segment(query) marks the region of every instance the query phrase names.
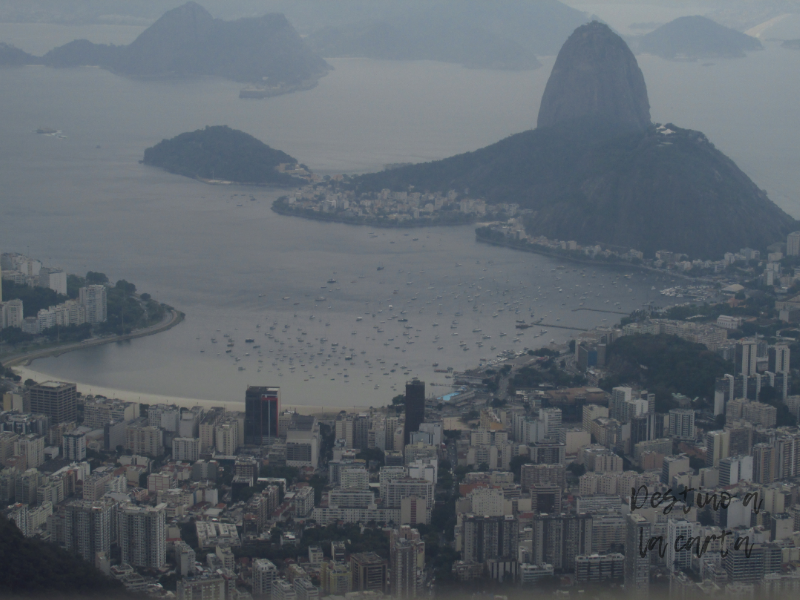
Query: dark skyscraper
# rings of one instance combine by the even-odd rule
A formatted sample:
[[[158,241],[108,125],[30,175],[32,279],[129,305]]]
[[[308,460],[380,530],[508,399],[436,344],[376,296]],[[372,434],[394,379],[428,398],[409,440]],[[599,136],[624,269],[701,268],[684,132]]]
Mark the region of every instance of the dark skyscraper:
[[[408,445],[411,432],[419,431],[420,424],[424,422],[425,402],[425,383],[415,379],[406,384],[405,407],[404,441]]]
[[[50,419],[51,425],[75,421],[77,417],[77,389],[75,384],[50,381],[33,386],[30,390],[30,412],[47,415]]]
[[[246,391],[245,406],[245,445],[262,445],[268,442],[270,438],[278,437],[279,431],[280,393],[279,387],[249,386]]]

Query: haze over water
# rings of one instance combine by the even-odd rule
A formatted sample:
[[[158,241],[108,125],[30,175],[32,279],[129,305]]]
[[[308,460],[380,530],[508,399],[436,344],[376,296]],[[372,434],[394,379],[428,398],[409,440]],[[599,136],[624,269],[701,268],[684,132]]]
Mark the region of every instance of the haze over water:
[[[127,80],[98,69],[61,70],[34,68],[0,70],[0,177],[3,182],[1,231],[2,251],[22,251],[71,272],[104,271],[113,280],[123,278],[188,314],[181,326],[155,336],[37,361],[32,368],[53,377],[138,392],[221,400],[241,400],[247,384],[281,385],[286,404],[377,405],[386,403],[412,375],[440,384],[450,383],[431,366],[466,368],[507,349],[532,348],[570,338],[569,330],[531,328],[516,341],[515,321],[544,318],[544,322],[584,328],[616,321],[620,315],[572,310],[582,307],[627,312],[660,297],[658,290],[672,284],[638,272],[583,268],[538,256],[476,244],[472,227],[389,230],[321,223],[276,215],[268,207],[281,192],[259,188],[212,187],[137,164],[145,148],[164,138],[212,124],[228,124],[290,154],[319,173],[378,171],[385,163],[430,160],[478,148],[535,125],[539,101],[553,61],[551,56],[537,72],[503,73],[428,62],[400,63],[351,59],[330,61],[336,68],[314,90],[263,101],[239,101],[237,84],[218,80],[164,83]],[[648,56],[637,56],[648,83],[653,120],[702,130],[791,215],[799,217],[796,147],[799,54],[766,43],[766,50],[737,61],[674,63]],[[14,25],[20,47],[40,53],[47,27]],[[66,140],[33,134],[40,125],[63,130]],[[225,353],[225,334],[236,340],[230,356]],[[93,26],[82,35],[93,40]]]

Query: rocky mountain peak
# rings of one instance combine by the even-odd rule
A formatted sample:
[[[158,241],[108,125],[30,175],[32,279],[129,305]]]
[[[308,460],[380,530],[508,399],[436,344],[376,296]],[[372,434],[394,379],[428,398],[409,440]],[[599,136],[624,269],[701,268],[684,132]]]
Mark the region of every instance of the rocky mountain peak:
[[[643,130],[650,126],[650,108],[645,81],[636,59],[626,43],[605,24],[594,21],[576,29],[560,50],[542,98],[538,119],[538,127],[548,127],[564,122],[595,115],[609,121],[617,122],[622,129]]]

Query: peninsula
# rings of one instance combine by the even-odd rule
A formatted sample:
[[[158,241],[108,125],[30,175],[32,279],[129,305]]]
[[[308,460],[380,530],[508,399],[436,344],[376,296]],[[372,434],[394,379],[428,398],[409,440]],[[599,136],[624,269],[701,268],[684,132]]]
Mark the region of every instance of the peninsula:
[[[234,183],[252,185],[298,185],[309,175],[308,171],[298,165],[298,161],[286,153],[272,148],[250,135],[226,126],[208,126],[203,129],[181,134],[168,140],[163,140],[154,146],[146,149],[144,153],[143,164],[161,168],[169,172],[197,179],[209,183]]]
[[[99,345],[155,334],[175,326],[183,320],[184,315],[170,306],[158,302],[147,293],[138,293],[135,285],[125,280],[119,280],[113,285],[105,274],[91,271],[84,276],[68,274],[61,269],[44,267],[40,261],[18,253],[5,253],[0,256],[3,273],[0,309],[0,358],[6,367],[28,363],[35,359]]]
[[[468,189],[470,194],[489,204],[518,203],[525,213],[520,220],[528,234],[587,244],[606,244],[634,249],[652,258],[656,251],[667,250],[709,260],[747,247],[764,250],[797,228],[795,220],[774,204],[758,186],[700,132],[669,125],[651,124],[647,89],[636,59],[624,41],[605,25],[595,22],[579,27],[562,47],[543,95],[537,129],[513,135],[490,146],[450,158],[354,177],[350,182],[356,195],[377,193],[382,190],[433,193]]]

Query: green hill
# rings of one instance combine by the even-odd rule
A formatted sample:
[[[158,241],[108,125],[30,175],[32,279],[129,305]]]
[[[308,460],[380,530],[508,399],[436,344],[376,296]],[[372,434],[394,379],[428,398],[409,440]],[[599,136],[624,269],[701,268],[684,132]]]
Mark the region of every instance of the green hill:
[[[296,178],[276,170],[277,165],[284,163],[296,164],[297,160],[282,151],[273,149],[249,134],[223,126],[208,126],[204,129],[181,134],[145,150],[143,164],[159,167],[169,172],[193,178],[221,180],[247,184],[293,185],[299,183]]]
[[[509,202],[534,211],[526,220],[527,233],[588,244],[603,243],[638,249],[651,256],[656,250],[665,249],[686,253],[693,257],[720,259],[723,253],[747,246],[761,248],[783,239],[795,226],[795,221],[775,205],[733,162],[713,146],[702,133],[668,125],[670,135],[653,127],[645,131],[620,134],[615,123],[588,118],[520,133],[485,148],[442,160],[361,176],[354,183],[362,191],[396,190],[441,191],[468,189],[471,196],[496,203]]]
[[[515,203],[530,211],[524,220],[527,233],[589,245],[600,243],[643,251],[650,256],[660,248],[688,254],[693,258],[714,259],[747,246],[760,249],[785,238],[795,227],[795,221],[777,206],[741,170],[700,132],[683,129],[671,124],[658,128],[650,123],[649,101],[644,80],[635,58],[622,39],[604,24],[593,22],[576,29],[560,50],[542,98],[537,129],[516,134],[485,148],[438,161],[399,168],[355,178],[352,183],[359,190],[374,192],[382,189],[444,192],[453,189],[493,203]]]
[[[23,536],[15,524],[0,515],[0,597],[5,599],[26,598],[45,598],[49,600],[114,600],[134,599],[132,595],[126,593],[121,583],[104,575],[91,564],[52,544]]]

